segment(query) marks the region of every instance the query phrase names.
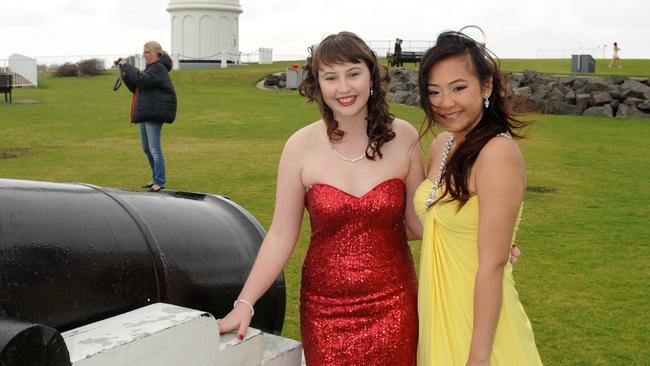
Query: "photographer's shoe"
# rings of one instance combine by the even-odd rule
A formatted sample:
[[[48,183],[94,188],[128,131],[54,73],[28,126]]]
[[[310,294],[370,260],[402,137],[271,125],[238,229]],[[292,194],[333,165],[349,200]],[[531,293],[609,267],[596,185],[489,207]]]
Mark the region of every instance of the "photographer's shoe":
[[[151,182],[147,184],[142,186],[142,188],[151,188],[155,183],[153,182]]]
[[[166,187],[163,186],[160,186],[156,184],[153,184],[148,190],[148,192],[158,192]]]

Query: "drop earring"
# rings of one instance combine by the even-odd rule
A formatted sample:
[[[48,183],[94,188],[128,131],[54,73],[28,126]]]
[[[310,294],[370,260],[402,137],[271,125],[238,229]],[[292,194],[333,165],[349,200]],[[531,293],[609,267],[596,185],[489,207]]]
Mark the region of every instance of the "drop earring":
[[[372,88],[370,90],[370,96],[373,96],[374,92]]]
[[[490,103],[488,98],[489,98],[488,94],[485,94],[484,97],[484,105],[486,109],[488,108]]]

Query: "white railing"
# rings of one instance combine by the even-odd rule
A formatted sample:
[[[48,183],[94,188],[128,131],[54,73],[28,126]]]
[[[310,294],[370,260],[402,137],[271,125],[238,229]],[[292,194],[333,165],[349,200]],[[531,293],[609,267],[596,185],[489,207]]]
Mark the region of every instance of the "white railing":
[[[240,63],[240,57],[241,53],[234,53],[226,51],[220,51],[216,53],[208,56],[199,57],[194,55],[175,54],[179,59],[182,62],[186,60],[189,62],[196,61],[200,62],[211,61],[220,61],[225,60],[236,64]]]
[[[394,51],[395,40],[372,40],[366,42],[371,49],[377,54],[377,56],[382,58],[386,56],[389,52],[391,55]],[[435,44],[435,41],[431,40],[403,40],[401,46],[402,52],[423,52],[427,50]]]
[[[265,57],[265,55],[258,52],[255,52],[251,54],[242,54],[242,63],[271,63],[277,61],[305,61],[307,57],[306,53],[302,55],[294,54],[280,54],[273,52],[268,55],[271,59]]]
[[[122,54],[100,54],[78,55],[52,56],[38,56],[32,57],[37,60],[37,63],[39,72],[53,72],[60,66],[66,63],[70,63],[74,64],[82,60],[97,59],[104,62],[105,67],[109,69],[113,67],[113,62],[119,58],[124,58],[129,57],[132,53],[124,53]]]
[[[121,54],[100,54],[78,55],[46,56],[37,56],[33,57],[36,61],[39,72],[53,72],[58,67],[66,63],[76,63],[83,60],[94,59],[103,60],[105,67],[109,69],[113,68],[113,62],[119,58],[128,58],[130,62],[140,69],[144,68],[144,64],[140,54],[125,53]],[[227,53],[227,61],[238,63],[271,63],[275,61],[305,61],[308,55],[307,50],[305,46],[305,54],[287,54],[277,53],[270,48],[261,48],[252,52],[240,52],[239,54]],[[395,40],[371,40],[366,42],[373,51],[381,58],[385,57],[389,53],[393,53]],[[434,45],[435,41],[429,40],[403,40],[402,47],[402,52],[423,52]],[[182,59],[192,59],[183,55],[172,55],[172,58],[176,63]],[[221,53],[200,59],[208,59],[221,60]],[[7,67],[7,60],[0,60],[0,67]]]
[[[604,45],[591,48],[587,48],[561,49],[540,49],[536,50],[536,58],[544,59],[545,58],[563,58],[561,59],[571,58],[572,55],[577,54],[588,54],[595,58],[607,58],[608,45]]]
[[[376,53],[378,57],[383,58],[389,53],[393,53],[395,40],[372,40],[366,42],[371,49]],[[424,52],[434,45],[435,41],[423,40],[403,40],[402,47],[402,52]],[[272,61],[305,61],[309,53],[305,52],[304,54],[282,54],[272,53]],[[261,50],[249,53],[241,53],[241,63],[256,63],[266,59],[260,54]]]

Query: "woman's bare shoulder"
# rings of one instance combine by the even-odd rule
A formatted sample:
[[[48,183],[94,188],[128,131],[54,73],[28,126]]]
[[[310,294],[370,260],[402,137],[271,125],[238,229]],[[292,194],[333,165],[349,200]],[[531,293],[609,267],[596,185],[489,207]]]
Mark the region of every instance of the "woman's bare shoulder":
[[[417,130],[413,125],[406,121],[401,119],[395,118],[392,124],[393,132],[395,132],[396,140],[404,144],[409,145],[419,141],[420,136]]]
[[[525,167],[523,156],[519,147],[515,141],[509,138],[498,136],[488,141],[479,153],[475,163],[477,171],[500,172],[496,174],[502,178],[509,175],[515,176],[524,175]]]
[[[488,141],[482,149],[479,155],[479,158],[483,157],[485,160],[517,158],[521,158],[522,154],[516,142],[511,138],[503,136],[496,136]]]
[[[308,146],[316,141],[323,131],[324,127],[324,120],[318,120],[307,125],[294,132],[287,140],[285,144],[285,148],[296,148],[304,146]]]
[[[400,132],[405,134],[416,135],[418,134],[417,129],[410,123],[409,122],[399,118],[395,118],[392,123],[393,129],[396,133]]]

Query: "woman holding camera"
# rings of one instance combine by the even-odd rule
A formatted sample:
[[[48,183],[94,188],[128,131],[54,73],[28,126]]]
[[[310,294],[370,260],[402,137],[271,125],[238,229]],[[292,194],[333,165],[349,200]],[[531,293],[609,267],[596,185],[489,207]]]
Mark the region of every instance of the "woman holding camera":
[[[166,177],[165,164],[161,146],[162,123],[172,123],[176,117],[177,101],[176,94],[168,72],[172,70],[172,61],[168,54],[163,51],[160,44],[155,41],[149,41],[144,46],[143,54],[146,64],[146,69],[142,72],[122,59],[118,62],[121,73],[121,77],[125,84],[133,94],[133,99],[131,111],[131,122],[139,124],[142,146],[152,171],[152,179],[142,188],[147,188],[151,192],[157,192],[164,188]]]

